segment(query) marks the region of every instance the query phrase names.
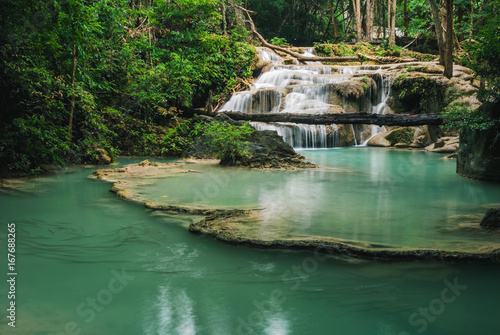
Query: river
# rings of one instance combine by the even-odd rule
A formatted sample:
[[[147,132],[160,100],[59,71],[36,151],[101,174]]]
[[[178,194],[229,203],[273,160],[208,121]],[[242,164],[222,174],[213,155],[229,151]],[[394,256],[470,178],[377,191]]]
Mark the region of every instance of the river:
[[[162,214],[146,210],[138,204],[121,200],[109,192],[110,184],[86,178],[96,169],[91,167],[72,167],[53,175],[43,176],[26,184],[28,192],[0,192],[0,238],[2,279],[7,277],[7,224],[16,223],[16,328],[8,327],[8,286],[5,279],[0,284],[2,315],[0,333],[33,335],[100,334],[274,334],[499,334],[500,267],[494,265],[455,264],[435,262],[412,262],[400,263],[329,257],[310,251],[268,250],[225,244],[208,237],[190,234],[185,227],[199,217]],[[410,245],[463,242],[464,233],[443,233],[440,226],[448,224],[447,217],[459,214],[479,214],[484,204],[500,202],[500,186],[466,180],[454,174],[454,161],[440,160],[441,156],[427,153],[368,148],[301,150],[310,161],[323,165],[324,169],[294,172],[232,171],[228,189],[205,201],[216,203],[259,205],[283,212],[292,232],[330,235],[343,238],[402,245]],[[174,180],[143,187],[143,195],[182,200],[193,195],[191,180],[177,194],[167,187]],[[476,243],[500,241],[497,237],[475,235],[471,240]],[[121,164],[134,163],[139,159],[120,159]],[[198,179],[198,187],[203,190],[203,179]],[[207,183],[215,176],[207,173]]]

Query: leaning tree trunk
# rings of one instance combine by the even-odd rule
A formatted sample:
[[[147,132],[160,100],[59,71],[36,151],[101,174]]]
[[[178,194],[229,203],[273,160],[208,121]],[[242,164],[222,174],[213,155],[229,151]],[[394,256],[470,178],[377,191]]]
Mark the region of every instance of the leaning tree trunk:
[[[438,8],[436,4],[435,0],[428,0],[435,28],[436,35],[438,43],[439,55],[440,53],[439,62],[440,65],[445,65],[445,40],[444,33],[441,21],[441,16]]]
[[[454,39],[453,16],[453,0],[443,0],[444,8],[443,22],[446,27],[445,49],[445,53],[444,76],[450,79],[453,75],[453,53]]]

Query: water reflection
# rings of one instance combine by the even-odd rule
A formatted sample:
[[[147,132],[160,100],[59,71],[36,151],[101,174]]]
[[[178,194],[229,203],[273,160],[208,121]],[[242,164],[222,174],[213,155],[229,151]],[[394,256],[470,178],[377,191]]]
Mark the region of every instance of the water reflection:
[[[135,188],[144,200],[220,208],[259,208],[260,221],[247,228],[260,239],[273,239],[307,235],[332,237],[391,245],[427,248],[458,248],[472,250],[482,245],[500,242],[496,236],[483,237],[466,233],[444,234],[441,228],[448,217],[460,214],[476,214],[485,212],[481,204],[500,202],[500,186],[473,182],[455,175],[455,162],[442,160],[440,155],[418,151],[396,150],[362,147],[346,149],[306,150],[301,151],[309,160],[324,165],[320,169],[297,171],[266,171],[224,168],[214,165],[201,164],[196,166],[197,173],[188,173],[173,177],[158,179],[153,183],[139,183]],[[192,198],[196,189],[201,196]]]
[[[185,290],[179,289],[174,289],[167,286],[161,286],[158,291],[157,300],[151,304],[151,310],[146,312],[146,321],[143,325],[143,334],[147,335],[168,334],[191,335],[196,334],[196,322],[193,304],[193,300],[186,294]]]

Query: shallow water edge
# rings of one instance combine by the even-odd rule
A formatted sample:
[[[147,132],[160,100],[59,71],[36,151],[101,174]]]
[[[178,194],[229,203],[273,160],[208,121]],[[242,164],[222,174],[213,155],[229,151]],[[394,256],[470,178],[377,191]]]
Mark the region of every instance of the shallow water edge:
[[[261,220],[262,208],[213,208],[173,203],[157,203],[146,200],[133,190],[133,186],[147,179],[165,178],[182,174],[199,173],[196,169],[197,164],[207,164],[199,162],[190,162],[189,169],[185,169],[182,163],[133,164],[117,169],[105,169],[97,170],[91,177],[97,179],[114,183],[110,190],[122,199],[142,203],[147,209],[169,213],[185,213],[205,216],[202,220],[191,224],[188,228],[190,232],[214,237],[218,240],[233,244],[262,248],[279,249],[291,249],[312,250],[318,253],[344,256],[363,259],[393,261],[433,261],[467,263],[500,263],[500,245],[494,245],[484,246],[473,251],[469,250],[464,251],[394,246],[386,244],[354,241],[325,236],[292,234],[288,234],[277,227],[266,227],[266,233],[262,234],[258,224]]]

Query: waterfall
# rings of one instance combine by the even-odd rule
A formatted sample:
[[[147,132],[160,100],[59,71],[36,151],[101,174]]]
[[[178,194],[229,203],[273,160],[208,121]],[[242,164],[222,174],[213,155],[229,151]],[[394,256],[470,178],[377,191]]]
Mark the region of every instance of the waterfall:
[[[330,106],[328,103],[328,99],[329,87],[324,85],[318,86],[298,86],[294,87],[291,93],[288,93],[285,99],[284,113],[325,113]]]
[[[275,113],[280,111],[281,103],[281,97],[282,95],[280,91],[263,89],[265,90],[246,91],[234,94],[230,99],[219,111],[235,111],[245,113]]]
[[[391,88],[390,86],[391,80],[390,76],[384,77],[381,73],[377,84],[380,85],[380,89],[377,90],[379,96],[377,100],[379,103],[372,106],[371,110],[370,112],[374,114],[384,114],[386,106],[386,102],[391,92]],[[376,135],[380,133],[386,132],[385,126],[371,125],[370,128],[370,137],[364,141],[362,145],[366,146],[369,140]]]
[[[339,139],[339,135],[337,126],[299,124],[287,123],[275,123],[269,124],[258,122],[251,122],[252,126],[259,131],[268,130],[276,131],[283,139],[287,143],[296,148],[325,148],[337,146]]]
[[[282,62],[283,58],[279,56],[270,50],[268,49],[261,48],[257,48],[257,50],[261,59],[264,61]]]
[[[254,83],[251,90],[234,94],[219,111],[235,111],[243,113],[292,113],[323,114],[336,109],[329,109],[335,104],[341,104],[346,112],[356,112],[384,114],[386,101],[390,93],[390,77],[383,76],[381,72],[381,66],[339,66],[323,65],[319,62],[306,62],[306,65],[284,65],[282,58],[266,48],[257,48],[262,60],[270,61],[274,64],[269,71],[261,74]],[[336,125],[315,125],[284,123],[274,123],[270,124],[255,122],[251,122],[252,126],[258,130],[274,130],[288,143],[296,148],[326,148],[340,145],[339,131]],[[344,82],[354,79],[360,80],[366,77],[375,82],[361,100],[357,101],[352,97],[345,95],[339,85],[345,88]],[[365,125],[350,125],[354,135],[355,145],[362,144],[366,145],[368,139],[381,132],[386,131],[384,127]],[[303,55],[311,57],[315,57],[313,49],[306,49]]]
[[[313,48],[307,48],[302,55],[308,57],[316,57],[315,53]],[[322,63],[321,62],[307,61],[306,64],[311,65],[322,65]]]

